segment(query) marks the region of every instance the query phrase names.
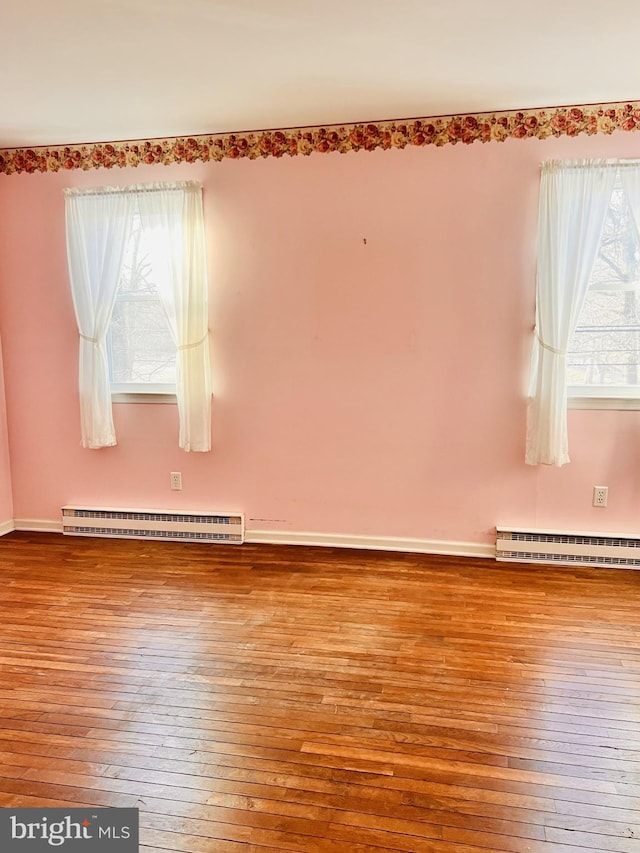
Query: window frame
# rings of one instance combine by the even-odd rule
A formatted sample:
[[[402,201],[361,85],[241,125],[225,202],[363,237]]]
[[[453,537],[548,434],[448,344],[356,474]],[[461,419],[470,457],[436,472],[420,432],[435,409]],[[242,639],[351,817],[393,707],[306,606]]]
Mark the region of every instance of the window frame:
[[[177,391],[175,382],[117,382],[112,379],[113,361],[111,329],[112,316],[106,338],[107,357],[109,372],[109,384],[112,403],[177,404]],[[155,293],[145,292],[140,293],[128,292],[121,294],[117,292],[113,310],[120,299],[124,302],[152,302],[162,307],[162,303],[156,289]]]
[[[585,386],[567,385],[567,400],[568,408],[574,410],[640,410],[640,386]],[[584,393],[588,387],[589,393]]]
[[[640,384],[632,385],[579,385],[567,383],[567,408],[574,410],[640,410]],[[620,180],[620,168],[618,165],[618,174],[612,195],[616,190],[616,186]]]

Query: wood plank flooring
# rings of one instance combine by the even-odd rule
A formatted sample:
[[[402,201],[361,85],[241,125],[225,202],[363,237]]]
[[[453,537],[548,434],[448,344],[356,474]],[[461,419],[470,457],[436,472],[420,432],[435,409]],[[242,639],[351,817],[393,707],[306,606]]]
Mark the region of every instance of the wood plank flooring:
[[[66,538],[58,535],[16,533],[0,538],[0,806],[124,806],[140,808],[141,853],[219,853],[285,851],[304,853],[379,853],[386,850],[419,853],[640,853],[640,571],[509,566],[482,560],[278,546],[218,546]]]

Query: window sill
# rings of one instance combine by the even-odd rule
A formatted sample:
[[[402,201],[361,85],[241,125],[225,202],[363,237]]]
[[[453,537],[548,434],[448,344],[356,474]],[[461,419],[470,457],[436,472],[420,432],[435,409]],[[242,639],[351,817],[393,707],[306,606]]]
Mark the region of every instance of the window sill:
[[[618,410],[622,411],[629,410],[640,410],[640,398],[634,397],[625,397],[627,398],[598,396],[580,397],[568,397],[568,408],[574,410]]]
[[[111,396],[112,403],[125,404],[177,404],[176,393],[133,393],[129,392],[125,393],[113,392]]]

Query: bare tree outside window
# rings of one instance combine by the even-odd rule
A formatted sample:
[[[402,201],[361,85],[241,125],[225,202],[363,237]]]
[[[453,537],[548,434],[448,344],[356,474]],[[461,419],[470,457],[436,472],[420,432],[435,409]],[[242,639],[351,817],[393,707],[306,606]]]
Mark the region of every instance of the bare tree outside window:
[[[569,386],[580,386],[579,394],[590,388],[632,387],[640,384],[640,242],[632,211],[618,173],[605,221],[598,254],[594,265],[586,298],[575,332],[570,342],[567,360]]]
[[[176,385],[176,348],[171,336],[168,322],[153,279],[149,245],[145,241],[140,219],[136,217],[126,252],[108,336],[108,344],[112,386]]]

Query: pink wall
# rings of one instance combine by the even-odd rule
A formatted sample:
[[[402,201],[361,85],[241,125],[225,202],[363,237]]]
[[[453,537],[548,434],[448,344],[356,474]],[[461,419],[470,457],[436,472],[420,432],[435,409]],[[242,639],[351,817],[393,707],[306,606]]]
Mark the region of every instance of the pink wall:
[[[13,510],[12,489],[7,428],[2,352],[2,347],[0,341],[0,533],[6,524],[13,520]]]
[[[509,523],[588,530],[635,531],[640,503],[640,412],[570,412],[571,464],[560,470],[524,466],[525,390],[534,306],[535,238],[540,161],[551,157],[640,156],[640,134],[629,134],[424,148],[137,169],[0,177],[0,332],[3,338],[15,518],[58,520],[63,503],[244,510],[250,529],[492,542],[495,524]],[[66,274],[62,187],[179,179],[202,179],[209,244],[214,398],[213,452],[186,455],[177,448],[176,411],[172,406],[116,405],[115,416],[120,445],[99,452],[80,449],[76,385],[77,338]],[[591,508],[591,488],[595,483],[609,485],[609,508]],[[169,471],[183,471],[183,492],[169,491]]]

